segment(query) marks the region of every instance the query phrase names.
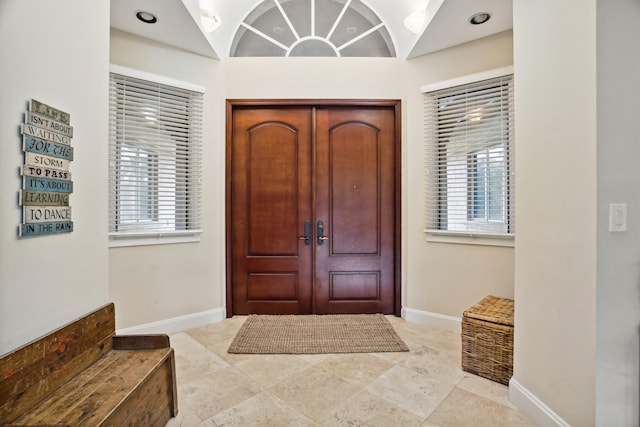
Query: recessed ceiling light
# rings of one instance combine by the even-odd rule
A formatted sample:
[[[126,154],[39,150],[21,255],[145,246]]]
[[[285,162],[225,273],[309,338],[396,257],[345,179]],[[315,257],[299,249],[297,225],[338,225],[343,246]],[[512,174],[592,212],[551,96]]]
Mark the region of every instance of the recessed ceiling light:
[[[145,23],[149,24],[153,24],[157,22],[158,21],[157,17],[153,14],[149,12],[143,11],[138,11],[136,14],[137,19]]]
[[[273,32],[276,34],[282,34],[284,30],[282,27],[278,26],[277,26],[273,28]]]
[[[469,18],[469,22],[473,25],[479,25],[487,22],[491,17],[490,13],[485,12],[481,12],[475,14]]]
[[[347,33],[350,34],[355,34],[357,32],[357,28],[355,27],[347,27],[346,30]]]

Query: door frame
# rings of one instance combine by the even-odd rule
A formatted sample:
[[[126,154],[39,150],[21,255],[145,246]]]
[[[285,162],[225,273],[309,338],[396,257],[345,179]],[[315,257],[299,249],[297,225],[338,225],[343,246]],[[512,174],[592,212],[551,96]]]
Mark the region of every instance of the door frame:
[[[362,107],[382,107],[394,109],[395,130],[394,147],[395,162],[394,167],[395,190],[394,215],[395,219],[394,252],[394,315],[400,317],[402,296],[401,297],[402,281],[401,266],[402,218],[401,214],[402,196],[401,190],[402,168],[401,156],[402,152],[401,123],[401,100],[367,99],[226,99],[225,159],[225,225],[226,289],[226,314],[228,318],[233,316],[233,265],[231,232],[232,216],[231,203],[232,191],[232,183],[230,177],[232,154],[233,129],[232,124],[234,109],[244,108],[263,107],[283,108],[288,107],[316,107],[320,108],[337,107],[353,108]]]

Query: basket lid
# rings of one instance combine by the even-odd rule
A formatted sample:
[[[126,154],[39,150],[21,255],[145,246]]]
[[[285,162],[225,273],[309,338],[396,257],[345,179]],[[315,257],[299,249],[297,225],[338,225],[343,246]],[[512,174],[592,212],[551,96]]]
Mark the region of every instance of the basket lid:
[[[502,298],[491,295],[489,295],[465,311],[464,316],[497,324],[512,326],[514,325],[514,301],[510,299]]]

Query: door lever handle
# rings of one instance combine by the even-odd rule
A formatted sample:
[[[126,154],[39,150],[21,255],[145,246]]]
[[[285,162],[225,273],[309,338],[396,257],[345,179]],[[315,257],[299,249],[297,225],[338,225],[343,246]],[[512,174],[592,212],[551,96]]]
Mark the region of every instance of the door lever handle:
[[[304,226],[304,235],[299,237],[299,240],[304,240],[305,245],[307,245],[307,246],[311,244],[311,221],[305,221]]]
[[[324,225],[322,221],[318,221],[317,224],[317,245],[321,245],[326,241],[330,239],[324,235]]]

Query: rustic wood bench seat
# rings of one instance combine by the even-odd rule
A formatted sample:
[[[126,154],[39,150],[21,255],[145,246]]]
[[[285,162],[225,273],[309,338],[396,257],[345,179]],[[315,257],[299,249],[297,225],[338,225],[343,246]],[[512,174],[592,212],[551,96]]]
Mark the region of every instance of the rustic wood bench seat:
[[[177,400],[174,353],[167,335],[115,336],[114,304],[109,304],[92,313],[67,325],[0,358],[0,425],[27,426],[45,425],[72,426],[164,426],[171,417],[177,415]]]

